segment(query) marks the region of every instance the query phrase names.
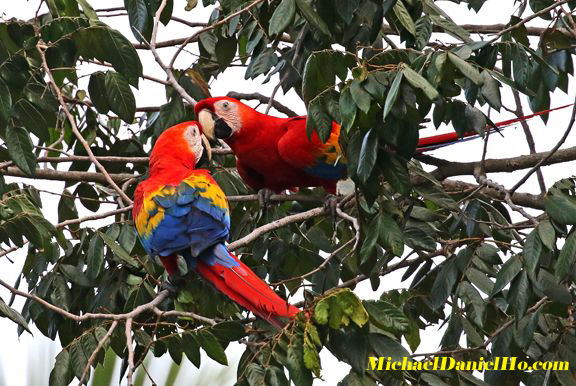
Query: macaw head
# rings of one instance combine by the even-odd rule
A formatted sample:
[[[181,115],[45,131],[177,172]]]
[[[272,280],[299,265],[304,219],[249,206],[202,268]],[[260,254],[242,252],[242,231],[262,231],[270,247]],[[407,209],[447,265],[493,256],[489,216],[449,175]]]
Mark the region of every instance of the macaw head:
[[[196,115],[205,135],[211,140],[220,139],[227,139],[239,133],[243,126],[255,110],[239,101],[233,98],[227,97],[215,97],[202,100],[195,105],[195,111]]]
[[[192,121],[177,124],[165,130],[158,138],[152,150],[150,157],[150,168],[153,169],[163,164],[168,167],[173,166],[179,163],[189,167],[194,168],[206,158],[211,161],[211,147],[198,122]]]

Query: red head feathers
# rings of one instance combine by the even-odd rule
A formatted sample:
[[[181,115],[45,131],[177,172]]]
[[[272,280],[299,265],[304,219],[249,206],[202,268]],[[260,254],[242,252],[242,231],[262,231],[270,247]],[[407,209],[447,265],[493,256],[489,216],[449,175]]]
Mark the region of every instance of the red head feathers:
[[[184,166],[190,169],[194,169],[204,155],[211,159],[211,148],[198,123],[194,121],[188,121],[173,126],[164,131],[158,138],[152,150],[150,157],[150,172],[152,173],[171,168],[176,164]]]

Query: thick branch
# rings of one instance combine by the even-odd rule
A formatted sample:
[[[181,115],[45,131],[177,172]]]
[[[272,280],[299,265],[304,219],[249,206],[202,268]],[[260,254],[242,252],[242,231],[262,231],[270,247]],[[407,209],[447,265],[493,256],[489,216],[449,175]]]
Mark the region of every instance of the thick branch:
[[[505,200],[505,194],[501,191],[489,187],[485,187],[480,189],[480,185],[470,184],[465,182],[447,179],[441,182],[447,192],[453,193],[475,191],[473,190],[479,189],[481,193],[496,199],[501,200]],[[544,202],[540,196],[527,193],[515,193],[510,195],[510,197],[513,203],[519,206],[540,210],[544,210]]]
[[[49,169],[36,169],[34,175],[32,176],[25,173],[16,167],[9,167],[4,169],[0,169],[0,175],[35,179],[39,179],[74,182],[94,182],[106,184],[107,180],[103,174],[94,172],[68,171],[61,171]],[[138,176],[127,173],[119,173],[117,174],[109,174],[110,178],[117,183],[119,183]]]
[[[488,173],[505,172],[510,172],[533,167],[538,164],[544,159],[540,166],[544,166],[576,160],[576,147],[559,150],[554,153],[550,152],[543,152],[527,155],[503,159],[489,159],[485,160],[485,171]],[[462,163],[446,161],[443,165],[439,167],[431,173],[437,179],[442,180],[449,177],[461,175],[473,175],[478,162],[472,162]],[[428,157],[421,157],[422,162],[428,163]]]

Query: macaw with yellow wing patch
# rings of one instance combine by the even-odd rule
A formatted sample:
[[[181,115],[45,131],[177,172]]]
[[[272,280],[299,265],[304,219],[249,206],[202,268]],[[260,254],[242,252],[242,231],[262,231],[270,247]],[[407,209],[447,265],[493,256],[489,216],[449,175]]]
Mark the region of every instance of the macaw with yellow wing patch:
[[[293,318],[300,310],[289,304],[277,294],[252,271],[227,249],[225,242],[229,236],[230,222],[229,207],[224,193],[207,170],[196,169],[197,163],[210,149],[197,122],[184,122],[168,129],[161,134],[155,144],[150,157],[149,177],[140,183],[135,191],[133,217],[142,244],[150,256],[158,256],[170,276],[178,274],[177,255],[184,257],[190,270],[195,269],[202,277],[235,302],[276,326],[283,326],[279,318]]]
[[[284,190],[295,190],[300,187],[324,187],[327,192],[332,194],[336,193],[337,181],[347,177],[346,160],[339,145],[340,125],[333,121],[331,134],[326,143],[322,143],[315,130],[309,140],[306,130],[306,116],[280,118],[261,113],[239,101],[229,97],[215,97],[202,100],[195,105],[195,111],[207,137],[212,140],[216,138],[223,139],[232,149],[237,159],[237,170],[247,185],[257,191],[268,189],[278,193]],[[476,132],[468,132],[460,135],[453,132],[419,139],[416,152],[420,153],[479,136]],[[497,123],[496,127],[500,128],[556,110],[571,106],[568,105]]]

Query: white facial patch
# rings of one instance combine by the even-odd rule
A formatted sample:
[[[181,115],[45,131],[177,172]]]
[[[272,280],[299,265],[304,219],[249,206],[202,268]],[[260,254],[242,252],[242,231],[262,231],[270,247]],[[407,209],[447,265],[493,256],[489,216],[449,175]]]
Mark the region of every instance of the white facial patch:
[[[214,109],[217,116],[223,119],[226,123],[232,130],[232,134],[236,133],[242,128],[242,124],[237,104],[227,100],[220,100],[214,104]]]
[[[190,148],[194,155],[196,163],[201,159],[203,153],[203,149],[201,137],[200,130],[198,126],[194,124],[187,127],[184,135],[185,139],[189,145]]]

